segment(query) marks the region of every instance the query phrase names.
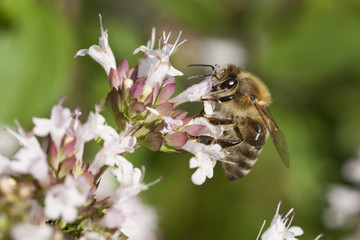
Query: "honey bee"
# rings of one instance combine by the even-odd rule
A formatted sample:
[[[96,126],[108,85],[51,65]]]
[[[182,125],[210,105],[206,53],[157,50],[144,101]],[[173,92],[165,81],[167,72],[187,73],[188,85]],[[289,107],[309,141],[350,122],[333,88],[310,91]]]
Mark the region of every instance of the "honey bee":
[[[200,143],[209,144],[215,143],[220,144],[227,154],[226,160],[236,164],[223,163],[226,175],[229,181],[235,181],[240,179],[247,175],[255,164],[269,134],[280,156],[286,167],[289,167],[289,156],[285,136],[279,128],[273,118],[268,108],[271,101],[271,96],[269,91],[265,84],[257,77],[241,68],[234,65],[226,65],[217,72],[213,66],[209,65],[199,65],[202,66],[209,66],[213,68],[212,79],[214,83],[210,92],[210,97],[202,101],[215,101],[219,103],[220,107],[220,113],[219,117],[207,117],[210,123],[217,125],[222,125],[224,129],[224,134],[223,138],[215,139],[209,136],[198,136],[197,138]]]

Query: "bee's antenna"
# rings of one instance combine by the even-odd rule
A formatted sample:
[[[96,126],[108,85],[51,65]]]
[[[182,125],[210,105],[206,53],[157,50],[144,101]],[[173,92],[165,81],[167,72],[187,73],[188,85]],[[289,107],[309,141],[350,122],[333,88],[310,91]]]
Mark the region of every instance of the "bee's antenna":
[[[215,66],[210,64],[189,64],[188,67],[198,66],[203,67],[208,67],[212,68],[213,72],[215,72]]]
[[[205,77],[212,76],[216,78],[217,78],[216,74],[216,70],[215,66],[217,65],[205,64],[189,64],[188,67],[195,67],[193,66],[200,67],[209,67],[214,71],[210,74],[199,75],[193,76],[188,77],[188,79],[198,78],[201,77]]]

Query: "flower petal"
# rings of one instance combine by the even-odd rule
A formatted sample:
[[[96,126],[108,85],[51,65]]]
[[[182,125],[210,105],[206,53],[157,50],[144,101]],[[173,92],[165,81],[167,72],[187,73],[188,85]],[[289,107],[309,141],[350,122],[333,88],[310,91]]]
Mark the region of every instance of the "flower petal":
[[[206,176],[201,169],[197,169],[192,175],[191,178],[192,182],[197,185],[201,185],[205,182],[206,178]]]

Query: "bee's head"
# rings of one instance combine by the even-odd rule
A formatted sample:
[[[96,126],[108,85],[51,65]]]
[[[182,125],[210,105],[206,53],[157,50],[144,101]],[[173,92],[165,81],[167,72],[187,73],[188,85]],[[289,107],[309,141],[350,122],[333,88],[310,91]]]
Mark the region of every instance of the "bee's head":
[[[249,73],[244,71],[240,68],[233,65],[226,65],[213,77],[214,84],[211,90],[215,99],[220,103],[233,102],[237,103],[239,107],[248,107],[255,98],[259,104],[263,105],[267,105],[271,103],[271,97],[269,92],[267,88],[262,81],[255,76]]]

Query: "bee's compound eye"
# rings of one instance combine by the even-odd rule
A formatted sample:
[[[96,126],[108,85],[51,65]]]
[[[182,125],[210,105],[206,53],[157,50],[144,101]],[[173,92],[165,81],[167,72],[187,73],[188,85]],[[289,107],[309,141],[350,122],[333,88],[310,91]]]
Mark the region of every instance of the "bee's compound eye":
[[[232,77],[234,78],[231,78],[225,81],[220,84],[220,89],[224,89],[228,90],[234,88],[237,84],[238,80],[237,82],[236,77]]]

